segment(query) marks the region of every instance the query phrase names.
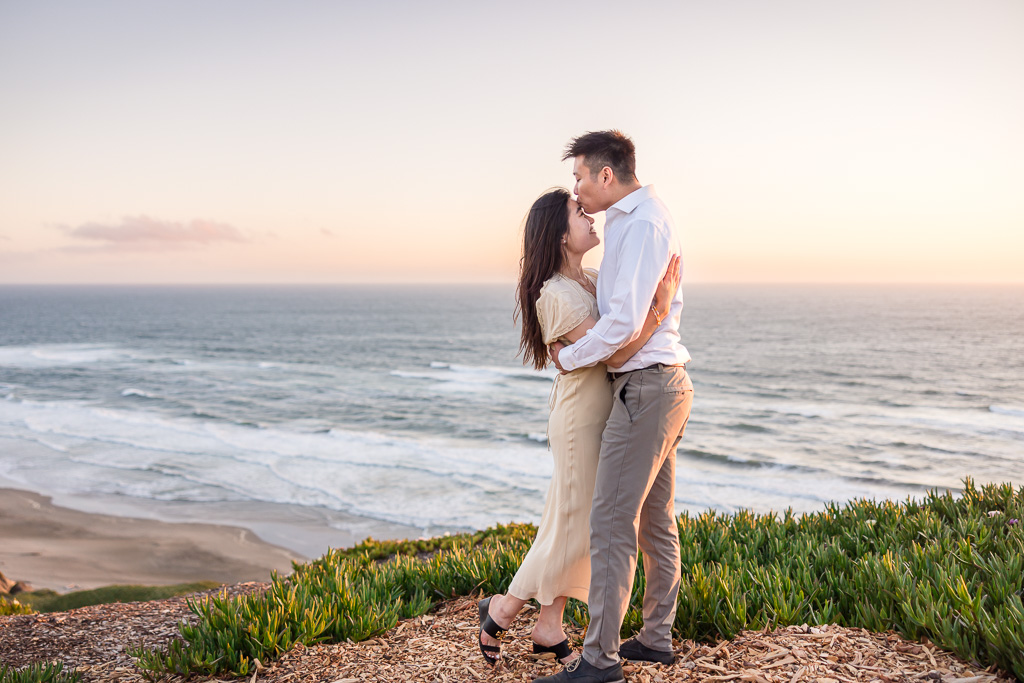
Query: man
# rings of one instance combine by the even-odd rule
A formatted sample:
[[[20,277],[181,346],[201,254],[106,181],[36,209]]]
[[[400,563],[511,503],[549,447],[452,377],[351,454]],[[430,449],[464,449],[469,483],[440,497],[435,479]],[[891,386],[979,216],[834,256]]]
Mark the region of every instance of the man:
[[[609,374],[616,400],[603,435],[591,516],[591,584],[589,594],[590,623],[581,656],[556,675],[537,680],[612,683],[625,681],[619,658],[667,663],[673,662],[671,634],[680,582],[679,538],[674,510],[675,454],[689,416],[693,390],[684,366],[690,358],[677,333],[684,301],[677,291],[667,314],[649,341],[624,366]],[[552,345],[551,357],[560,370],[568,371],[600,362],[639,335],[656,288],[673,255],[681,253],[680,242],[667,208],[650,186],[641,186],[635,175],[635,147],[629,138],[616,130],[583,134],[568,144],[563,160],[572,158],[578,201],[587,213],[606,211],[604,256],[596,290],[601,319],[572,346]],[[619,634],[632,589],[638,546],[643,551],[646,582],[643,604],[644,626],[636,637],[620,644]]]

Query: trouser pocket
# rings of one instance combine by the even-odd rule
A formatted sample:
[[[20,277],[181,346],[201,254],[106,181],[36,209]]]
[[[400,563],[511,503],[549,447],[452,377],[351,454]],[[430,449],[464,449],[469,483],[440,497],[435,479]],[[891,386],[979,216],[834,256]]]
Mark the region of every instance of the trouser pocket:
[[[665,381],[663,387],[663,392],[669,394],[680,393],[693,390],[693,385],[687,372],[682,368],[666,368]]]
[[[631,423],[635,420],[640,408],[640,403],[642,399],[644,380],[642,372],[635,372],[625,376],[619,380],[622,384],[616,393],[617,400],[621,402]]]

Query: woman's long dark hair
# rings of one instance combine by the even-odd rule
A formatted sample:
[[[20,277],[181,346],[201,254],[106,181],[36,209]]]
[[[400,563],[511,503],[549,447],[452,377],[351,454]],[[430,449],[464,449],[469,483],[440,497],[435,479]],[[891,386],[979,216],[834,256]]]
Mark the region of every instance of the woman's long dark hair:
[[[542,285],[562,268],[565,256],[562,246],[562,239],[568,231],[570,193],[562,188],[553,188],[537,199],[532,206],[525,220],[522,257],[520,263],[520,273],[516,296],[515,320],[521,318],[521,337],[519,351],[523,356],[523,362],[539,370],[547,366],[549,359],[537,316],[536,305]]]

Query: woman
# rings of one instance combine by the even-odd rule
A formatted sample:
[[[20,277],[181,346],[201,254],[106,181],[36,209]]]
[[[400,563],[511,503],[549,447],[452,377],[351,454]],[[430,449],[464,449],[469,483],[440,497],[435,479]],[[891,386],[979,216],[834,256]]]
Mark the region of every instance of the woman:
[[[481,651],[489,664],[498,661],[501,636],[527,601],[535,598],[542,607],[531,635],[534,653],[552,652],[564,664],[575,658],[562,629],[563,612],[569,597],[586,602],[590,582],[589,519],[602,433],[612,406],[611,386],[606,377],[606,365],[600,364],[557,376],[550,403],[548,442],[554,458],[554,472],[537,536],[505,595],[495,595],[479,602]],[[521,351],[525,363],[542,370],[548,363],[547,346],[558,340],[569,345],[584,336],[599,317],[596,301],[596,271],[582,268],[582,255],[600,243],[591,219],[565,189],[553,189],[535,201],[526,219],[516,313],[522,317]],[[673,259],[657,291],[640,336],[607,360],[608,366],[619,367],[645,344],[667,313],[671,298],[679,285],[678,257]]]

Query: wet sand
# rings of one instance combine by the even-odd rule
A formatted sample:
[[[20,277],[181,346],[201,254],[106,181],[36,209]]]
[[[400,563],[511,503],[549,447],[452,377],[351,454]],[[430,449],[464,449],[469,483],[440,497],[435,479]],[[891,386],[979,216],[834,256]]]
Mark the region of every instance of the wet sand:
[[[248,529],[200,523],[174,523],[77,511],[53,505],[50,498],[22,490],[0,488],[0,569],[9,579],[27,581],[36,589],[49,588],[62,592],[116,584],[164,585],[204,580],[232,583],[269,580],[272,569],[286,574],[291,571],[291,561],[305,559],[294,552],[265,542]]]

